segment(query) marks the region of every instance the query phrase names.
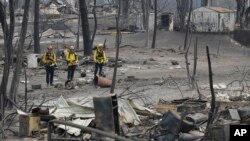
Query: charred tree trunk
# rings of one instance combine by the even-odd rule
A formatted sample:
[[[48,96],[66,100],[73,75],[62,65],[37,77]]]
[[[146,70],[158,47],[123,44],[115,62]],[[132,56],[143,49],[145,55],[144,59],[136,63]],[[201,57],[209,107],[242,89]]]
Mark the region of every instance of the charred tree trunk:
[[[246,11],[245,14],[245,26],[248,27],[250,20],[250,7],[249,7],[244,11]]]
[[[193,0],[190,0],[190,4],[189,9],[188,18],[186,31],[184,43],[184,51],[188,50],[187,49],[187,44],[189,32],[190,28],[189,29],[191,16],[192,8],[192,4]]]
[[[202,0],[201,6],[208,6],[208,0]]]
[[[189,87],[192,87],[190,86],[191,82],[191,77],[189,67],[188,54],[190,46],[187,47],[188,38],[189,30],[189,26],[190,20],[192,9],[192,0],[190,0],[191,2],[190,1],[190,6],[188,18],[188,25],[186,31],[185,39],[184,44],[185,58],[186,68],[187,72],[187,76],[189,84]],[[191,41],[190,42],[191,44]]]
[[[121,19],[120,28],[123,29],[125,29],[127,27],[128,23],[128,18],[129,4],[129,0],[121,0],[121,9],[122,7],[121,12],[121,16],[122,14]]]
[[[94,6],[92,10],[92,11],[94,18],[94,29],[92,37],[91,46],[93,46],[94,41],[97,28],[97,23],[96,10],[95,11],[96,5],[96,0],[94,0]]]
[[[10,19],[10,23],[9,27],[10,27],[9,35],[10,33],[9,37],[8,41],[9,39],[9,47],[7,48],[10,48],[10,53],[9,51],[10,56],[9,61],[10,65],[13,65],[13,59],[14,51],[13,44],[13,40],[15,25],[15,11],[14,13],[15,9],[15,4],[14,0],[9,0],[9,7]]]
[[[120,39],[120,21],[121,5],[121,0],[119,0],[118,13],[118,14],[116,18],[116,33],[117,31],[116,36],[116,52],[115,65],[113,74],[112,85],[110,91],[111,94],[115,93],[114,92],[116,81],[117,68],[118,64],[119,53]]]
[[[145,46],[148,47],[149,41],[149,21],[150,7],[149,0],[146,0],[146,6],[145,4],[146,14],[146,23],[145,21],[146,25],[146,32],[147,36],[146,39]]]
[[[155,48],[156,37],[157,31],[157,0],[155,0],[154,4],[155,2],[154,7],[155,16],[154,19],[154,28],[153,37],[152,44],[151,48]]]
[[[184,31],[185,27],[185,21],[186,15],[188,11],[189,7],[189,0],[176,0],[177,4],[177,11],[179,18],[180,31]]]
[[[40,0],[35,0],[34,3],[35,3],[34,6],[34,53],[41,53],[40,44],[39,29],[40,28],[39,23],[39,18],[40,4]]]
[[[79,45],[80,31],[81,19],[80,15],[81,16],[79,12],[78,19],[78,27],[77,31],[78,30],[77,34],[76,47],[78,51],[79,49]]]
[[[216,99],[213,86],[213,75],[212,70],[210,57],[209,48],[210,47],[206,46],[207,57],[208,61],[209,80],[211,93],[211,108],[209,114],[208,120],[206,128],[205,137],[208,137],[208,131],[211,124],[213,123],[215,111],[215,105]]]
[[[197,49],[198,43],[198,39],[196,36],[196,39],[194,49],[194,63],[193,68],[192,83],[192,88],[194,89],[196,85],[196,77],[197,63],[197,58],[198,60],[197,55]]]
[[[237,4],[237,12],[236,19],[236,23],[239,23],[240,24],[240,28],[243,29],[244,27],[244,16],[246,8],[246,0],[236,0]]]
[[[146,13],[145,6],[146,8],[145,0],[141,0],[142,16],[143,20],[143,28],[146,29]]]
[[[9,40],[9,33],[8,26],[6,20],[6,16],[5,7],[1,1],[0,2],[0,20],[3,32],[4,40],[4,52],[5,56],[4,61],[4,69],[1,83],[0,88],[0,100],[1,112],[0,119],[1,121],[4,117],[5,110],[6,94],[7,85],[8,81],[9,71],[10,66],[9,64],[10,52],[10,48],[8,48],[9,44],[8,42]],[[4,122],[1,123],[4,124]]]
[[[19,84],[20,74],[22,66],[23,60],[23,52],[25,39],[27,30],[29,14],[30,0],[25,0],[24,11],[22,25],[20,37],[18,44],[17,60],[14,72],[14,74],[11,85],[10,94],[10,99],[15,102],[16,102],[16,95]]]
[[[81,17],[82,29],[83,38],[84,44],[84,55],[86,56],[90,56],[92,54],[92,50],[91,41],[89,27],[88,16],[88,12],[86,2],[85,0],[79,0],[79,5]]]

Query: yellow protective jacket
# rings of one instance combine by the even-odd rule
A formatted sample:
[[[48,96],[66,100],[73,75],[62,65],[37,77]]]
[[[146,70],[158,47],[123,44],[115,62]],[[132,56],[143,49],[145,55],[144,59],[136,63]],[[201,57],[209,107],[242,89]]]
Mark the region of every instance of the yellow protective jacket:
[[[48,52],[44,54],[42,58],[43,65],[44,64],[48,66],[55,66],[56,64],[56,57],[55,53],[51,52],[53,53],[48,53]]]
[[[93,57],[94,62],[99,64],[103,63],[107,61],[107,59],[106,55],[104,51],[98,51],[97,48],[94,52]]]
[[[64,56],[66,56],[66,60],[68,64],[68,66],[77,65],[78,61],[78,55],[75,53],[68,53]]]

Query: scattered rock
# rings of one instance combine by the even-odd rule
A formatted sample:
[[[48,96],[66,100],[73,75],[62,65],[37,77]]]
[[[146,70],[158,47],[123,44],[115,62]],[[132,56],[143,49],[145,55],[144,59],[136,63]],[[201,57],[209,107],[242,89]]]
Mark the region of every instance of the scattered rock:
[[[128,76],[126,80],[127,81],[132,81],[136,80],[135,76]]]
[[[91,138],[91,134],[86,133],[86,134],[83,135],[83,140],[90,140]]]
[[[160,86],[164,84],[166,82],[163,80],[158,80],[160,81],[156,81],[155,80],[154,85],[160,85]]]
[[[177,112],[189,112],[187,113],[195,112],[199,112],[205,109],[206,107],[206,103],[200,102],[186,102],[177,106]]]
[[[86,70],[81,70],[81,77],[86,77]]]
[[[67,80],[65,83],[65,89],[69,90],[74,89],[76,85],[73,81]]]
[[[171,60],[171,64],[174,65],[179,65],[178,61],[174,60]]]
[[[55,84],[55,88],[59,89],[63,89],[63,87],[64,87],[62,82],[55,82],[57,83],[53,83]]]
[[[157,61],[153,58],[150,58],[149,61]]]
[[[147,60],[145,60],[141,63],[144,65],[148,64],[147,63]]]
[[[178,52],[174,49],[172,48],[171,48],[166,50],[169,52],[174,53]]]
[[[39,89],[43,88],[41,86],[41,84],[34,84],[36,85],[32,84],[31,86],[33,90]]]

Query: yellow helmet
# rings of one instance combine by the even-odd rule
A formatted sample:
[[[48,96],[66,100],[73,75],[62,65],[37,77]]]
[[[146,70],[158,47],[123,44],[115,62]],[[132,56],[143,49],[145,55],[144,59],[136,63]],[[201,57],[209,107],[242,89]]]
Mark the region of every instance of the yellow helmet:
[[[47,48],[48,50],[52,50],[53,48],[50,44]]]
[[[102,45],[101,43],[97,45],[97,48],[103,48],[103,43]]]

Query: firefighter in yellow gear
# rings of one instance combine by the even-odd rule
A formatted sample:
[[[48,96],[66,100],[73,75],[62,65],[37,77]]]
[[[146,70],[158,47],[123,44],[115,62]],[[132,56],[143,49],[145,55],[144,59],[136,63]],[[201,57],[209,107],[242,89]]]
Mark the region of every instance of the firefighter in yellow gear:
[[[43,55],[42,60],[43,64],[45,64],[46,74],[46,78],[47,86],[49,86],[49,83],[52,87],[53,83],[54,71],[56,64],[56,56],[54,52],[53,53],[53,48],[51,45],[47,47],[47,52]]]
[[[108,61],[108,60],[104,51],[103,46],[104,48],[103,44],[99,44],[97,45],[96,46],[96,50],[95,50],[93,55],[93,59],[95,63],[95,67],[94,76],[96,76],[99,69],[99,76],[103,75],[102,74],[102,71],[104,63]]]
[[[78,64],[78,56],[75,51],[74,48],[74,46],[70,46],[69,51],[66,55],[65,53],[66,60],[68,65],[68,77],[67,75],[68,80],[71,80],[69,81],[73,80],[74,76],[74,73],[76,68]]]

